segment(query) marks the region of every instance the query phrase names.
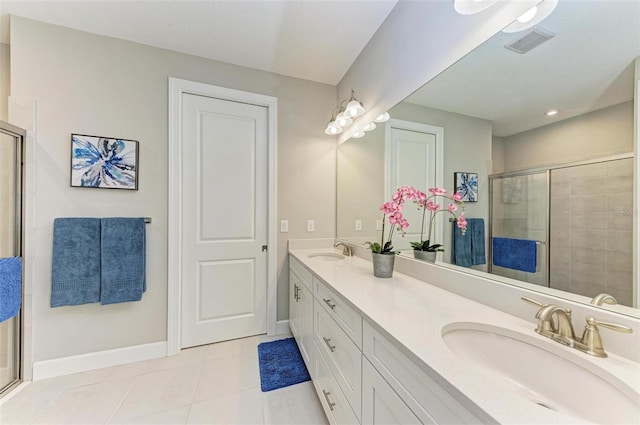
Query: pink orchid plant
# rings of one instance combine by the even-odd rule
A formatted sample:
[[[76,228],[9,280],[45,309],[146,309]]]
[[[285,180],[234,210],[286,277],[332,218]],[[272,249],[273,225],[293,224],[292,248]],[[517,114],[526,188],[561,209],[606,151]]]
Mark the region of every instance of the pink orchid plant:
[[[392,200],[381,205],[380,209],[383,213],[381,242],[365,242],[372,252],[380,254],[398,254],[393,250],[392,241],[392,237],[397,227],[404,236],[404,231],[409,225],[408,221],[403,217],[402,212],[406,201],[416,199],[418,191],[412,187],[408,186],[404,186],[397,189],[392,196]],[[385,227],[387,220],[390,225],[387,241],[385,243]]]
[[[457,226],[461,230],[462,234],[465,234],[468,222],[464,216],[464,204],[462,200],[462,193],[456,192],[449,196],[445,188],[432,188],[428,189],[429,194],[417,190],[413,200],[416,203],[419,209],[423,209],[423,215],[421,229],[421,238],[420,242],[410,242],[411,246],[416,250],[433,252],[438,251],[444,251],[441,244],[435,244],[431,243],[434,220],[439,212],[446,212],[455,218]],[[435,202],[438,197],[450,201],[445,209]],[[427,210],[429,213],[429,221],[426,241],[423,237],[424,233],[425,221],[427,217]],[[463,210],[458,214],[456,214],[458,210]]]

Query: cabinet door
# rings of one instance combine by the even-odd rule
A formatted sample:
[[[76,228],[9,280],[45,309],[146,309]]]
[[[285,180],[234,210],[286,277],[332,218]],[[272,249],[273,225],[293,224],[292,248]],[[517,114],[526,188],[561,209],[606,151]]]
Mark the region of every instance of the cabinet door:
[[[363,362],[362,383],[362,424],[381,425],[401,424],[405,425],[416,424],[423,424],[419,419],[372,366],[366,358]]]
[[[306,365],[309,370],[312,370],[314,350],[313,331],[313,321],[314,317],[313,308],[314,301],[312,293],[306,286],[303,285],[298,288],[298,303],[299,313],[298,311],[300,325],[299,330],[300,333],[298,343],[302,355]]]
[[[301,323],[300,316],[300,304],[298,301],[298,292],[300,287],[302,286],[299,278],[294,272],[290,272],[289,305],[289,326],[293,335],[300,345],[299,337],[300,339],[300,327]]]

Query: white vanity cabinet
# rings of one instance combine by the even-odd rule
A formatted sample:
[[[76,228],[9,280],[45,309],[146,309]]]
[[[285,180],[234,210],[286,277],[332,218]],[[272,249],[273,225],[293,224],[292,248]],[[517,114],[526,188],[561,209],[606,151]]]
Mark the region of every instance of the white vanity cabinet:
[[[290,260],[291,269],[290,274],[291,289],[290,326],[299,346],[321,403],[331,425],[352,424],[454,424],[495,422],[488,416],[474,414],[450,393],[436,373],[428,374],[429,367],[420,368],[397,346],[363,318],[363,313],[337,291],[291,255]],[[311,331],[312,340],[307,339]],[[313,297],[311,304],[306,303]]]
[[[289,325],[292,333],[296,340],[302,356],[313,380],[314,372],[312,367],[315,351],[313,339],[314,328],[313,323],[314,316],[313,314],[314,304],[312,288],[312,273],[291,256],[290,261],[290,283],[289,314]]]
[[[363,327],[363,351],[365,358],[363,376],[363,424],[383,423],[390,417],[404,418],[402,423],[441,424],[466,424],[491,423],[496,421],[487,416],[478,417],[467,409],[463,404],[449,393],[436,378],[417,366],[389,340],[365,321]]]

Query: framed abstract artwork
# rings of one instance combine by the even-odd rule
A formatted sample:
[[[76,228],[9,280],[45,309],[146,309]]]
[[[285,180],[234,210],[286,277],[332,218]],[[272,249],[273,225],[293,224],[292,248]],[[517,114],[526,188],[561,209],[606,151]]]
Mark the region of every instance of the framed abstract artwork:
[[[460,172],[454,172],[454,187],[456,192],[460,192],[462,195],[462,201],[467,202],[478,202],[478,173]]]
[[[71,187],[96,188],[138,190],[138,141],[77,134],[71,134]]]

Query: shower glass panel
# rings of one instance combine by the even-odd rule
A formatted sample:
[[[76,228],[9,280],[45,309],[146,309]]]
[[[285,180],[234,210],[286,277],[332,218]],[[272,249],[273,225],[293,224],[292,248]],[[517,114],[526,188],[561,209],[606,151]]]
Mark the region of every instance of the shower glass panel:
[[[0,121],[0,258],[22,256],[21,231],[21,202],[22,172],[21,168],[22,160],[22,142],[24,134],[18,129]],[[21,314],[0,323],[0,397],[19,382],[20,378],[21,322]]]
[[[536,242],[536,262],[535,273],[511,268],[502,267],[494,265],[493,252],[490,245],[490,253],[489,272],[494,274],[548,287],[549,283],[548,261],[549,209],[549,178],[548,171],[536,173],[504,176],[490,178],[491,204],[490,235],[494,238],[522,239]]]

